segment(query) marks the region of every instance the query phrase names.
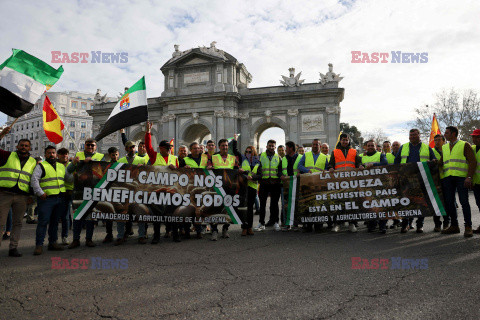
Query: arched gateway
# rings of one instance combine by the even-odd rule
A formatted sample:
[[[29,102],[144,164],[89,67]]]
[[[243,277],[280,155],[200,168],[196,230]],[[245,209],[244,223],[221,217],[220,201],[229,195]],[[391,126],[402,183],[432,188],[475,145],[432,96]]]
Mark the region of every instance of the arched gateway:
[[[222,138],[232,137],[236,133],[241,133],[239,149],[252,145],[258,146],[258,140],[261,133],[272,126],[284,129],[286,139],[306,146],[310,145],[313,138],[318,138],[334,146],[339,132],[340,103],[344,96],[344,88],[338,88],[338,83],[342,78],[334,73],[331,64],[327,75],[322,75],[319,83],[303,83],[298,74],[295,78],[295,69],[290,68],[290,77],[283,76],[282,86],[249,88],[252,77],[244,65],[231,55],[215,47],[215,41],[209,47],[201,47],[179,52],[177,44],[171,59],[160,68],[165,77],[164,82],[165,89],[159,97],[148,99],[149,118],[154,124],[153,128],[154,142],[175,138],[175,147],[195,141],[200,142],[208,136],[217,141]],[[93,116],[93,137],[98,133],[108,117],[115,103],[100,104],[88,113]],[[105,152],[111,146],[119,146],[121,142],[120,135],[116,133],[106,137],[99,143],[100,152]],[[127,136],[133,140],[139,140],[144,133],[143,124],[127,128]]]

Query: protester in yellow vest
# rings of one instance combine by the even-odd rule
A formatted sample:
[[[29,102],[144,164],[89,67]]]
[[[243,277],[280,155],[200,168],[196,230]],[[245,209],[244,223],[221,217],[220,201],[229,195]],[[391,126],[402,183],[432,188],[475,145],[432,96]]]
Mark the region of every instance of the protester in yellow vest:
[[[190,144],[189,148],[191,153],[186,157],[184,159],[186,168],[206,168],[208,163],[208,155],[206,154],[202,154],[201,151],[199,144],[196,142],[194,142]]]
[[[147,160],[143,157],[138,156],[136,152],[136,147],[135,143],[131,141],[127,141],[125,145],[126,156],[123,157],[118,160],[119,163],[125,163],[133,165],[145,165]]]
[[[9,250],[9,256],[16,257],[21,257],[22,255],[17,249],[20,238],[23,217],[26,211],[27,204],[32,203],[32,199],[29,194],[30,188],[30,179],[36,165],[35,159],[30,156],[31,144],[28,139],[20,139],[16,147],[16,152],[11,152],[0,149],[0,230],[3,231],[5,226],[9,210],[12,209],[12,226]],[[6,127],[0,134],[0,140],[11,131],[11,127]],[[2,239],[0,237],[0,244]]]
[[[152,144],[151,129],[153,125],[151,122],[147,122],[146,125],[145,144],[149,158],[150,164],[156,166],[167,166],[173,170],[181,166],[185,166],[185,163],[183,159],[179,159],[175,156],[170,153],[172,147],[169,142],[170,141],[164,140],[160,141],[158,150],[160,151],[158,153],[153,149]],[[170,237],[170,229],[172,232],[172,237],[174,242],[179,242],[181,241],[179,236],[178,229],[179,226],[175,223],[166,223],[166,232],[165,237]],[[160,239],[160,230],[161,222],[154,222],[154,234],[152,239],[151,244],[158,244]],[[167,210],[173,210],[173,207],[168,207]],[[163,212],[160,214],[164,214]]]
[[[441,160],[442,154],[443,153],[442,148],[445,143],[445,138],[442,134],[437,134],[434,138],[435,147],[432,149],[434,153],[437,160]],[[434,231],[435,232],[441,232],[442,230],[442,222],[440,216],[434,215],[433,218],[435,224]],[[443,216],[443,229],[447,229],[448,228],[450,223],[450,219],[448,215],[447,216]],[[439,174],[441,181],[442,186],[444,183],[443,179],[444,177],[443,167],[439,167]]]
[[[70,175],[74,173],[79,162],[83,160],[86,164],[90,161],[104,161],[104,154],[96,152],[97,148],[97,144],[96,140],[90,138],[85,141],[84,148],[85,152],[77,152],[75,157],[71,163],[67,167],[67,171]],[[94,224],[94,220],[73,220],[73,240],[68,248],[72,249],[76,248],[80,246],[80,237],[84,224],[86,228],[86,240],[85,245],[88,247],[95,247],[96,245],[93,241]]]
[[[471,134],[474,145],[472,145],[472,148],[476,158],[477,162],[477,164],[475,172],[472,181],[473,187],[472,187],[476,203],[478,208],[480,208],[480,129],[475,129],[472,134]],[[480,232],[480,225],[478,228],[473,231],[473,233],[479,234]]]
[[[227,139],[221,139],[218,143],[219,148],[220,152],[212,156],[212,166],[208,168],[216,169],[238,169],[239,165],[236,156],[228,154],[228,148],[229,148]],[[217,241],[218,237],[218,229],[216,224],[211,224],[212,236],[211,241]],[[226,223],[222,225],[222,238],[229,238],[228,229],[230,224]],[[243,172],[243,170],[239,168],[239,172]]]
[[[394,163],[397,164],[411,163],[424,162],[436,159],[432,149],[426,144],[421,142],[420,137],[420,131],[414,128],[409,131],[409,142],[402,145],[396,155]],[[406,218],[402,220],[402,226],[401,233],[407,233],[409,229],[413,229],[413,218]],[[423,233],[424,217],[418,217],[416,222],[417,228],[416,233]]]
[[[137,148],[137,152],[136,155],[145,159],[145,164],[149,164],[149,157],[147,153],[146,148],[144,141],[140,141],[138,144]],[[122,141],[122,142],[125,147],[125,144],[129,141],[125,133],[125,129],[120,129]]]
[[[390,141],[384,141],[383,144],[383,152],[385,156],[388,163],[389,164],[394,164],[395,156],[392,152],[391,150],[391,146]]]
[[[66,191],[64,182],[65,178],[65,166],[57,161],[56,149],[52,146],[47,146],[45,150],[45,160],[37,165],[32,175],[31,184],[34,193],[37,197],[38,221],[36,231],[36,235],[34,255],[41,255],[43,252],[43,244],[48,224],[48,251],[60,251],[65,249],[57,244],[58,234],[58,223],[62,214],[67,210],[67,203],[64,199]]]
[[[320,152],[320,143],[319,139],[314,139],[312,142],[312,151],[306,153],[299,162],[298,166],[298,170],[302,173],[313,173],[322,171],[328,169],[328,165],[327,156]]]
[[[64,182],[66,191],[64,199],[66,203],[66,209],[61,215],[62,230],[61,235],[62,241],[62,245],[68,245],[68,233],[69,229],[72,224],[71,212],[70,208],[72,204],[72,196],[74,188],[74,176],[66,171],[65,178]],[[69,164],[69,150],[65,148],[60,148],[62,149],[57,150],[57,163],[63,164],[66,169]]]
[[[331,157],[330,153],[329,152],[329,145],[327,143],[323,143],[321,146],[321,152],[327,156],[327,162],[329,162]]]
[[[260,211],[259,213],[260,217],[259,224],[255,229],[255,231],[260,231],[265,230],[265,227],[273,226],[275,231],[280,231],[279,220],[279,210],[278,203],[281,192],[281,183],[280,178],[282,171],[279,155],[275,153],[276,145],[276,140],[269,140],[267,143],[267,150],[260,155],[260,160],[262,168],[262,178],[260,181],[259,197],[260,201]],[[270,216],[269,221],[265,224],[266,203],[270,193]]]
[[[465,224],[465,228],[464,237],[473,237],[471,214],[471,210],[468,197],[468,189],[472,188],[473,177],[475,173],[477,165],[477,161],[471,145],[467,142],[458,139],[458,129],[453,126],[448,126],[445,131],[445,139],[450,142],[442,147],[442,159],[439,165],[443,165],[444,175],[443,184],[442,184],[445,202],[445,208],[451,220],[451,226],[440,233],[445,234],[451,234],[460,233],[459,226],[455,204],[455,195],[457,190],[460,202],[463,212]]]
[[[253,209],[259,186],[258,181],[261,177],[261,164],[258,157],[256,150],[253,146],[248,146],[245,150],[244,159],[242,163],[242,168],[247,174],[248,183],[247,194],[247,215],[246,220],[242,225],[242,236],[250,235],[254,235],[252,227],[253,227]],[[288,145],[287,148],[288,151]]]

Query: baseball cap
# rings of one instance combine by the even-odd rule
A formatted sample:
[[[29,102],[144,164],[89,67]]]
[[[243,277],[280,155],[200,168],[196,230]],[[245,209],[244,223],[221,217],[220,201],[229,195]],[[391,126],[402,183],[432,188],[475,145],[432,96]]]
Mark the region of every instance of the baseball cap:
[[[475,129],[471,135],[472,136],[480,136],[480,129]]]
[[[163,147],[170,148],[171,146],[167,140],[163,140],[159,143],[159,147]]]

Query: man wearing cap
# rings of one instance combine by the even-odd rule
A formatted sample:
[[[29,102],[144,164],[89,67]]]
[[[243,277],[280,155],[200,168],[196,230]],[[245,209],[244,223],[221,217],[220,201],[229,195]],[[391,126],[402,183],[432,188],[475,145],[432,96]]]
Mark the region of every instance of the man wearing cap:
[[[154,151],[151,140],[151,129],[153,125],[151,122],[147,122],[146,126],[145,143],[148,155],[150,159],[150,163],[155,166],[167,166],[173,170],[181,166],[185,166],[185,163],[183,159],[179,159],[175,156],[170,153],[171,146],[167,140],[162,140],[159,144],[159,152]],[[154,235],[151,244],[157,244],[160,239],[160,222],[154,222]],[[167,224],[167,228],[171,227],[173,232],[173,242],[180,242],[180,238],[178,232],[178,228],[176,224],[172,223],[173,224]],[[172,208],[167,207],[166,210],[170,211]]]
[[[149,164],[149,158],[146,149],[144,141],[140,141],[138,144],[136,155],[140,157],[145,158],[145,163],[148,164]],[[129,141],[125,133],[125,129],[120,129],[122,140],[123,145],[125,146],[125,144]]]
[[[472,148],[475,155],[477,161],[477,165],[473,179],[472,184],[473,182],[473,191],[476,203],[479,208],[480,208],[480,129],[475,129],[472,134],[471,134],[474,145],[472,145]],[[479,227],[472,232],[478,234],[480,233],[480,227]]]
[[[449,228],[442,230],[441,234],[455,234],[460,232],[455,203],[455,195],[457,191],[462,208],[464,217],[465,226],[464,237],[472,237],[473,235],[471,216],[471,210],[468,197],[468,191],[472,186],[473,177],[475,173],[477,165],[476,155],[473,151],[472,146],[467,142],[458,139],[458,129],[452,125],[446,128],[444,136],[450,142],[442,147],[442,157],[440,164],[444,169],[443,189],[447,214],[448,214],[451,220],[451,224]]]

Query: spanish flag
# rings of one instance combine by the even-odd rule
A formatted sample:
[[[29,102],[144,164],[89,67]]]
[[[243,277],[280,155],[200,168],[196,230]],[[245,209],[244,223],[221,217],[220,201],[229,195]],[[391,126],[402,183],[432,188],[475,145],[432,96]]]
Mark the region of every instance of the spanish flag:
[[[58,144],[63,141],[62,129],[64,129],[64,125],[49,99],[47,95],[45,98],[43,108],[43,124],[45,133],[49,141],[53,143]]]
[[[430,136],[429,142],[429,146],[432,148],[434,148],[435,147],[434,138],[437,134],[441,134],[441,133],[437,119],[435,113],[434,113],[432,121]]]
[[[171,139],[169,143],[171,146],[170,152],[173,156],[174,154],[175,149],[174,146],[174,139]]]

